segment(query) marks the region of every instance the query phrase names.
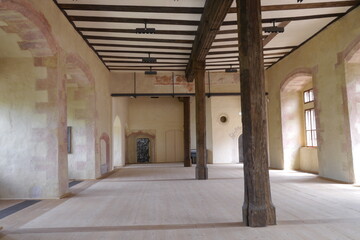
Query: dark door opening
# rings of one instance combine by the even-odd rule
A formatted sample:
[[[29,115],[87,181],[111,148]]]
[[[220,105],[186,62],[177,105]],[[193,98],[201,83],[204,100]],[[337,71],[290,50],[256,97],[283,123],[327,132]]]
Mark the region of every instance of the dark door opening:
[[[138,138],[137,141],[137,163],[149,163],[150,161],[150,155],[149,151],[150,147],[150,139],[148,138]]]
[[[241,134],[238,139],[238,148],[239,152],[238,150],[239,156],[239,163],[243,163],[244,162],[243,149],[243,134]]]

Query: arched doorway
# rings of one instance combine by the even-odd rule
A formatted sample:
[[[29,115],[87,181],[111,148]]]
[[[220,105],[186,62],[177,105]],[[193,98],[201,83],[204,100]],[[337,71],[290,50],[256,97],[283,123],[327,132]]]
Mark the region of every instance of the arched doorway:
[[[155,145],[156,143],[155,138],[156,140],[155,134],[149,132],[141,131],[131,132],[126,138],[127,138],[127,146],[126,163],[129,164],[133,164],[138,163],[138,139],[149,139],[148,144],[149,163],[153,163],[156,162],[155,156]]]
[[[313,84],[313,76],[311,70],[303,69],[293,73],[286,78],[282,85],[280,94],[281,106],[282,143],[283,147],[284,169],[288,170],[292,169],[318,173],[317,141],[316,134],[316,115],[314,91]]]

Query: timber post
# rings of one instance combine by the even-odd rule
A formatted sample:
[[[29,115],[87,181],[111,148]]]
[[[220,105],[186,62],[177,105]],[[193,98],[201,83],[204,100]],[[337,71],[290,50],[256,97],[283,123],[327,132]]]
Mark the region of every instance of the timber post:
[[[242,115],[243,133],[244,167],[245,194],[243,208],[243,221],[247,226],[256,227],[260,227],[276,224],[276,219],[275,208],[272,203],[271,198],[268,163],[266,113],[265,90],[262,35],[261,14],[261,5],[260,0],[236,0],[237,4],[238,23],[239,45],[240,76],[241,86],[241,99]]]
[[[191,167],[192,165],[191,161],[190,148],[191,139],[190,122],[190,97],[184,97],[182,99],[184,111],[184,167]]]
[[[205,81],[205,61],[196,63],[195,80],[196,104],[196,145],[197,153],[196,160],[197,158],[196,171],[196,179],[201,180],[208,179],[207,158],[206,149],[206,112]]]

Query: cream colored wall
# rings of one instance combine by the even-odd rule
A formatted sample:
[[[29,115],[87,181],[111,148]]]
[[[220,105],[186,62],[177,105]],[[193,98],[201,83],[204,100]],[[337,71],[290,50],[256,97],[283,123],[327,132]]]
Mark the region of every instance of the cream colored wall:
[[[349,133],[347,129],[349,124],[346,120],[346,107],[344,107],[343,95],[343,91],[345,84],[345,77],[343,64],[338,64],[338,53],[344,51],[350,43],[360,35],[360,8],[357,8],[347,15],[332,25],[277,64],[267,70],[267,78],[269,90],[269,96],[270,100],[269,105],[270,161],[272,167],[283,167],[282,149],[281,132],[280,87],[283,81],[293,72],[305,69],[309,69],[313,71],[313,78],[317,101],[316,106],[318,116],[318,132],[319,146],[318,150],[319,160],[319,173],[321,176],[347,182],[353,182],[354,178],[352,172],[352,158],[349,154]]]
[[[195,89],[194,82],[187,82],[184,76],[184,72],[174,72],[174,79],[172,73],[173,72],[160,72],[156,75],[146,75],[142,72],[137,72],[134,76],[134,72],[112,72],[110,84],[111,93],[130,94],[134,93],[134,84],[136,78],[136,93],[173,93],[173,82],[175,82],[174,91],[176,93],[194,93]],[[208,71],[205,75],[206,92],[239,92],[240,86],[239,73],[210,72],[210,89],[209,86],[209,75]]]
[[[355,182],[358,183],[360,182],[360,100],[359,96],[360,92],[360,58],[358,60],[346,63],[345,69],[346,73],[346,88],[348,104],[349,120],[351,139],[351,144],[352,150],[351,152],[353,160],[354,168]]]
[[[68,54],[74,54],[79,56],[88,66],[95,80],[96,108],[97,113],[96,116],[96,168],[95,173],[92,174],[91,178],[99,177],[101,175],[100,170],[100,136],[105,133],[111,136],[112,129],[111,108],[111,98],[109,92],[109,85],[110,73],[97,56],[89,47],[75,30],[63,14],[58,8],[53,1],[47,1],[45,5],[43,1],[33,0],[29,0],[29,1],[35,9],[43,14],[49,23],[51,28],[51,32],[60,47]]]
[[[91,147],[96,149],[96,163],[89,178],[94,178],[100,176],[100,144],[99,138],[102,133],[111,134],[111,100],[109,92],[109,72],[93,52],[74,29],[52,0],[45,2],[36,0],[22,1],[8,1],[0,16],[7,21],[6,14],[13,16],[8,20],[14,25],[7,28],[7,23],[0,21],[0,26],[15,33],[7,34],[0,28],[0,49],[1,67],[0,80],[2,95],[0,104],[7,115],[2,114],[0,131],[3,131],[0,141],[5,148],[1,148],[1,167],[0,194],[0,198],[56,198],[68,192],[68,171],[66,145],[66,94],[65,81],[67,56],[73,55],[85,62],[85,71],[95,79],[96,97],[96,115],[95,133],[96,143]],[[29,51],[20,51],[19,44],[24,48],[29,48]],[[7,6],[13,6],[13,10],[7,11]],[[17,24],[27,21],[27,25],[21,24]],[[27,38],[25,42],[20,36]],[[17,12],[17,8],[22,10]],[[34,54],[38,58],[33,58]]]
[[[303,131],[304,131],[303,124],[303,106],[302,95],[301,91],[293,91],[289,92],[285,92],[281,94],[281,99],[282,131],[283,147],[284,165],[284,169],[300,169],[300,147],[304,146]]]
[[[46,159],[47,152],[50,147],[55,152],[58,150],[57,139],[47,142],[47,136],[42,134],[41,128],[47,128],[47,115],[36,110],[36,105],[42,102],[48,102],[47,91],[37,91],[35,88],[37,78],[46,78],[46,69],[39,67],[35,69],[32,58],[0,58],[0,168],[0,198],[4,199],[9,198],[49,198],[59,196],[59,175],[56,173],[58,165],[58,159]]]
[[[318,163],[318,153],[317,148],[309,147],[302,147],[300,150],[300,164],[299,169],[303,171],[315,173],[318,173],[319,168]]]
[[[155,135],[155,161],[152,159],[151,161],[156,163],[163,162],[179,162],[183,161],[183,104],[177,98],[167,97],[163,97],[155,99],[148,97],[140,97],[129,100],[129,108],[128,129],[127,136],[136,132],[150,133]],[[129,162],[136,162],[136,158],[135,149],[129,149],[132,153],[129,154]]]
[[[241,107],[240,96],[232,96],[214,97],[206,98],[206,125],[207,129],[206,134],[208,161],[209,164],[214,163],[228,163],[239,162],[238,153],[238,138],[242,132],[241,116],[239,114]],[[191,97],[191,149],[196,149],[196,125],[195,98]],[[219,118],[222,114],[226,115],[229,121],[226,124],[220,123]]]
[[[212,132],[213,154],[213,163],[239,163],[238,146],[238,138],[242,132],[242,128],[241,117],[239,113],[241,110],[241,104],[240,97],[228,96],[224,97],[211,97],[212,121]],[[219,120],[221,116],[227,116],[227,122],[223,123]]]
[[[113,157],[113,163],[114,167],[121,167],[125,165],[126,143],[126,138],[125,136],[128,129],[128,110],[129,98],[125,97],[112,97],[113,129],[113,153],[112,151]]]

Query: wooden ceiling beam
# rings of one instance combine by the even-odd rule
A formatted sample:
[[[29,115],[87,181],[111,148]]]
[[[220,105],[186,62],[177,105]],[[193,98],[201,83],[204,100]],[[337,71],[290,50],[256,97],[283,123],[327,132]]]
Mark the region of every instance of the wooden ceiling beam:
[[[140,60],[142,59],[138,59],[138,61],[130,60],[125,61],[123,60],[104,60],[105,63],[134,63],[143,64],[147,64],[149,63],[144,63]],[[155,65],[164,64],[185,64],[186,66],[187,62],[181,63],[183,62],[175,62],[163,61],[165,62],[160,62],[150,63]]]
[[[115,67],[128,68],[143,67],[162,68],[166,68],[170,67],[177,68],[183,68],[181,67],[185,68],[186,66],[186,64],[176,65],[166,65],[158,66],[154,66],[151,64],[144,64],[139,66],[131,65],[121,65],[115,66],[117,65],[110,65],[112,66],[107,65],[108,67],[112,67],[117,68]]]
[[[147,53],[154,54],[172,55],[185,55],[189,56],[190,54],[191,53],[174,52],[165,51],[167,52],[148,51],[136,51],[118,50],[96,50],[100,55],[100,52],[105,53],[132,53],[149,54]]]
[[[135,34],[137,30],[133,29],[124,29],[106,28],[93,28],[77,27],[78,31],[85,32],[105,32],[110,33],[108,32],[115,33],[128,33]],[[176,30],[156,30],[156,34],[173,35],[191,35],[195,36],[196,35],[196,31],[192,31]]]
[[[358,4],[360,4],[360,0],[354,0],[352,1],[347,1],[327,2],[309,3],[293,4],[269,5],[261,7],[261,11],[276,11],[293,10],[310,9],[319,8],[323,8],[344,7],[349,7],[354,6]],[[230,13],[236,13],[236,8],[231,8],[229,12]]]
[[[69,20],[76,22],[82,21],[89,22],[105,22],[126,23],[136,23],[143,24],[145,23],[145,19],[141,18],[126,18],[110,17],[80,16],[68,15]],[[163,19],[146,19],[147,24],[155,24],[174,25],[178,25],[197,26],[199,23],[199,21],[185,20]]]
[[[204,62],[214,40],[232,4],[233,0],[224,0],[220,1],[214,0],[207,0],[205,4],[203,13],[198,27],[197,34],[194,41],[193,48],[190,59],[188,65],[186,69],[186,77],[188,81],[192,81],[194,79],[196,66],[195,66],[197,62]]]
[[[141,42],[152,42],[171,43],[189,44],[193,44],[193,40],[172,39],[166,39],[148,38],[139,38],[121,37],[103,36],[84,35],[85,38],[89,40],[113,40],[122,41]]]
[[[104,60],[104,58],[121,59],[142,59],[143,57],[126,56],[118,56],[106,55],[102,55],[100,56],[103,61],[113,61],[111,60]],[[175,56],[176,57],[156,57],[156,59],[161,60],[183,60],[188,61],[189,59],[189,57],[185,58],[186,57],[179,57],[179,58]],[[148,56],[146,55],[148,54],[144,54],[144,57]]]
[[[190,51],[191,49],[191,47],[170,46],[156,46],[150,45],[152,46],[146,45],[136,45],[120,44],[116,44],[98,43],[93,43],[92,45],[95,47],[111,47],[128,48],[138,48],[155,49],[164,49],[181,50],[186,50]]]
[[[264,39],[263,40],[263,47],[264,47],[280,33],[271,33]],[[282,27],[284,28],[291,22],[289,21],[284,21],[286,22],[282,22],[277,25],[278,27]]]
[[[101,11],[124,12],[143,12],[166,13],[189,14],[203,14],[203,8],[181,7],[173,7],[151,6],[141,6],[119,5],[111,5],[89,4],[58,4],[60,8],[67,10],[71,10],[94,11]]]
[[[300,16],[288,17],[274,18],[266,19],[262,19],[262,23],[273,23],[275,19],[276,22],[295,21],[310,20],[314,19],[331,18],[337,18],[342,16],[346,14],[347,13],[332,13],[330,14],[324,14],[314,15]],[[225,21],[224,23],[223,21],[223,26],[229,26],[234,25],[234,27],[237,23],[237,21]]]
[[[150,69],[149,67],[147,68],[126,68],[110,67],[111,66],[107,67],[111,70],[115,70],[130,71],[145,71]],[[186,67],[177,69],[175,68],[164,69],[153,67],[152,66],[152,70],[157,71],[168,71],[172,72],[173,70],[173,72],[180,71],[185,71],[185,68]]]

